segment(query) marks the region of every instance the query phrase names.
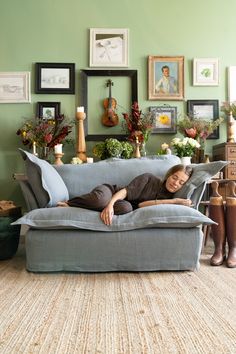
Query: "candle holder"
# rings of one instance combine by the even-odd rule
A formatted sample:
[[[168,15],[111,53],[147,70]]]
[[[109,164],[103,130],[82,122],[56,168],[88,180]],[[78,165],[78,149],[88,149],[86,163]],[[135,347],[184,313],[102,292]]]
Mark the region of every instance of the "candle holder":
[[[88,161],[87,160],[86,151],[86,147],[84,129],[84,121],[86,117],[86,114],[83,112],[77,112],[76,114],[77,126],[78,130],[77,131],[77,151],[76,155],[84,162]]]
[[[54,164],[57,165],[63,165],[63,163],[61,159],[64,155],[64,153],[54,153],[55,159],[55,160]]]
[[[141,145],[138,140],[139,139],[136,139],[135,148],[134,154],[135,158],[140,158],[141,156],[140,149],[140,145]]]

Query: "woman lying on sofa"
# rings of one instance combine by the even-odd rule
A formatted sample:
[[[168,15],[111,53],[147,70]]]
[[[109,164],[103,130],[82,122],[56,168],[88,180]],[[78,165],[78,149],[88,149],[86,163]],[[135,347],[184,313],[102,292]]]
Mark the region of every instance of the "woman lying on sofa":
[[[101,220],[107,225],[111,225],[113,217],[113,215],[119,215],[131,212],[135,209],[153,205],[164,204],[178,204],[188,206],[192,204],[191,199],[173,198],[175,193],[180,190],[190,177],[193,169],[189,166],[179,165],[175,165],[167,172],[163,181],[159,178],[150,173],[145,173],[136,177],[124,188],[119,188],[115,185],[105,184],[95,187],[90,193],[75,197],[65,202],[60,202],[56,205],[64,207],[66,206],[79,207],[96,211],[101,211]]]

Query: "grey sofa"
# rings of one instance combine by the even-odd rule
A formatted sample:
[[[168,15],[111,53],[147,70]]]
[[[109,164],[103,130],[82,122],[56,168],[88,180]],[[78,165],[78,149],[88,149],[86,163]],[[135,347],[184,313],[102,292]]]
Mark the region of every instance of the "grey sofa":
[[[192,177],[176,196],[181,197],[191,197],[196,208],[174,205],[159,205],[138,209],[128,214],[115,216],[111,226],[106,226],[101,220],[98,212],[77,208],[60,208],[55,206],[57,202],[88,192],[97,185],[103,183],[109,183],[124,186],[136,176],[146,171],[163,177],[170,167],[181,162],[178,157],[171,155],[157,157],[125,160],[116,159],[103,161],[92,164],[53,166],[29,153],[21,150],[22,155],[25,161],[27,179],[20,182],[29,211],[14,224],[28,225],[25,244],[26,248],[27,270],[35,272],[69,271],[84,272],[131,271],[188,270],[195,270],[199,268],[199,260],[202,244],[202,224],[210,224],[214,222],[198,211],[198,205],[203,194],[206,181],[226,165],[221,161],[205,164],[193,165],[194,171]]]

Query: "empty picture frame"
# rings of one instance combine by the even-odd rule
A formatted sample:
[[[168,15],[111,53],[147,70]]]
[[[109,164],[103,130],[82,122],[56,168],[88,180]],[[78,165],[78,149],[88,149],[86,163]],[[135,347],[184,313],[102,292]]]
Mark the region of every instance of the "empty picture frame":
[[[152,132],[153,133],[159,133],[164,134],[162,133],[171,134],[175,134],[177,131],[177,127],[176,123],[177,117],[177,107],[165,106],[166,105],[162,106],[159,106],[149,107],[149,111],[154,115],[154,126]]]
[[[44,119],[55,119],[59,117],[60,113],[60,102],[38,102],[37,105],[37,117]]]
[[[75,63],[36,63],[36,77],[35,92],[43,94],[75,94]]]
[[[129,50],[128,52],[129,31],[128,29],[120,28],[90,28],[90,67],[128,67],[129,63]]]
[[[217,58],[195,58],[193,61],[193,85],[196,86],[218,86],[219,84],[219,59]]]
[[[0,72],[0,103],[30,103],[31,99],[30,90],[30,72]]]

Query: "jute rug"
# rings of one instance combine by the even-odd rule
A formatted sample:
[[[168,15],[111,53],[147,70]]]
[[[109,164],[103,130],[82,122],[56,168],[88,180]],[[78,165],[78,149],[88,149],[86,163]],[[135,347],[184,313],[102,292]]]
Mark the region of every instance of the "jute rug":
[[[25,256],[22,244],[17,254],[13,259],[0,262],[0,353],[13,354],[28,353],[56,354],[79,353],[128,354],[203,353],[236,353],[236,269],[229,269],[224,266],[218,267],[209,266],[210,251],[205,251],[201,258],[201,269],[197,272],[110,273],[96,274],[38,274],[28,273],[25,269]]]

